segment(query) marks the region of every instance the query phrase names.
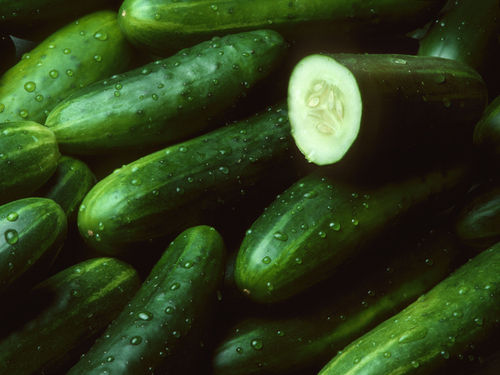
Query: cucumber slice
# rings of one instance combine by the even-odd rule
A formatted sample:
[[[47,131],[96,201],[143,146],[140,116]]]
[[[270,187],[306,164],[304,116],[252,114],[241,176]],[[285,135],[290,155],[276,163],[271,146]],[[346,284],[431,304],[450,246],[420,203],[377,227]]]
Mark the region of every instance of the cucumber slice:
[[[292,134],[298,147],[308,160],[320,165],[329,164],[339,161],[351,146],[358,134],[360,126],[362,110],[362,103],[361,94],[354,75],[344,66],[340,64],[330,57],[323,55],[312,55],[301,60],[292,73],[290,80],[288,96],[292,129]]]
[[[375,160],[394,159],[395,155],[404,160],[419,160],[430,156],[457,153],[470,146],[473,126],[479,119],[487,104],[487,89],[480,75],[473,68],[457,61],[442,58],[395,54],[344,54],[322,55],[316,54],[305,57],[297,64],[290,77],[288,92],[289,115],[292,133],[296,144],[310,162],[320,165],[332,164],[341,161],[359,165]]]

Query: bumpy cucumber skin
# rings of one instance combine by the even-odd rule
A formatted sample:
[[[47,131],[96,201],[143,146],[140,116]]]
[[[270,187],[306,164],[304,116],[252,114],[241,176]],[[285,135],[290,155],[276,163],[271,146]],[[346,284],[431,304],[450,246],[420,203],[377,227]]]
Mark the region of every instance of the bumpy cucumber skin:
[[[56,134],[61,150],[74,154],[91,154],[106,153],[118,149],[171,143],[203,131],[209,124],[212,116],[222,113],[231,106],[257,82],[265,77],[280,63],[286,49],[285,42],[279,34],[269,29],[231,35],[201,43],[191,48],[187,48],[166,59],[157,61],[84,89],[59,105],[50,114],[46,123]]]
[[[482,154],[487,158],[491,156],[497,160],[500,160],[500,96],[498,96],[489,104],[480,120],[475,126],[473,136],[473,143]]]
[[[61,101],[78,89],[112,74],[120,72],[126,69],[130,60],[131,48],[126,41],[117,24],[116,13],[109,11],[101,11],[86,16],[72,23],[57,31],[28,53],[15,65],[4,74],[0,80],[0,122],[28,120],[43,123],[49,112]]]
[[[95,183],[96,178],[88,166],[83,162],[74,158],[66,156],[62,156],[59,160],[55,171],[51,178],[33,195],[49,198],[58,203],[64,211],[66,215],[71,222],[76,222],[77,216],[77,209],[85,196]]]
[[[0,206],[0,253],[0,293],[5,292],[12,283],[21,281],[21,279],[41,279],[42,275],[47,273],[52,260],[56,257],[66,237],[67,229],[67,222],[66,217],[60,206],[50,199],[42,198],[24,198]],[[40,269],[35,266],[45,259],[47,269]]]
[[[125,0],[119,11],[119,23],[127,38],[134,44],[148,49],[161,55],[215,36],[261,28],[271,28],[283,34],[288,38],[297,36],[312,29],[327,33],[340,34],[344,31],[366,29],[375,26],[379,29],[388,28],[396,28],[409,30],[423,22],[438,10],[444,1],[440,0],[408,0],[403,2],[391,0],[374,1],[358,0],[325,1],[319,0],[310,0],[303,2],[284,0],[275,0],[271,2],[267,0],[216,0],[208,3],[202,0],[185,0],[181,1],[171,0]]]
[[[240,201],[243,192],[257,183],[280,173],[282,167],[286,174],[292,161],[289,151],[293,146],[286,110],[279,106],[247,120],[221,128],[207,134],[150,154],[121,168],[97,183],[83,200],[78,216],[78,228],[88,244],[103,253],[110,254],[124,252],[132,243],[175,233],[194,225],[201,224],[202,214],[221,206],[219,202]]]
[[[332,275],[337,267],[363,252],[373,240],[385,230],[388,230],[407,214],[430,200],[449,195],[465,182],[467,174],[466,168],[456,167],[376,187],[349,186],[338,182],[321,169],[299,180],[278,197],[252,225],[245,235],[237,256],[235,271],[235,279],[238,289],[256,302],[267,303],[283,300],[297,294],[316,283]]]
[[[489,49],[499,29],[500,6],[497,0],[450,0],[443,15],[435,20],[431,28],[420,42],[418,55],[425,56],[434,56],[461,61],[479,70],[484,67],[485,60],[489,55]]]
[[[408,155],[415,160],[427,157],[428,153],[441,155],[444,149],[461,151],[469,147],[474,125],[480,118],[487,104],[488,96],[487,89],[481,76],[472,68],[457,61],[434,57],[391,54],[341,54],[328,55],[337,62],[345,66],[354,76],[360,92],[363,107],[360,128],[356,139],[341,160],[344,164],[359,165],[386,158],[393,161],[395,156]],[[295,108],[289,105],[292,128],[303,125],[296,121],[293,115]],[[305,58],[313,62],[313,55]]]
[[[494,244],[500,240],[500,185],[484,192],[476,197],[463,208],[456,223],[456,232],[459,238],[468,246],[478,249],[483,249]]]
[[[86,374],[100,374],[104,372],[126,374],[141,374],[171,366],[168,362],[186,345],[199,346],[198,336],[207,329],[205,315],[217,301],[216,292],[222,281],[225,256],[225,247],[222,239],[214,228],[206,226],[191,227],[182,233],[174,240],[154,267],[144,284],[128,305],[97,341],[87,354],[69,371],[67,375]]]
[[[0,124],[0,204],[27,196],[33,192],[47,181],[56,169],[60,154],[54,133],[47,128],[35,122],[27,121]]]
[[[500,311],[500,242],[486,250],[464,265],[430,291],[404,310],[381,324],[368,333],[353,342],[334,358],[321,370],[320,375],[336,374],[351,375],[361,374],[366,375],[387,375],[426,374],[446,364],[447,359],[462,352],[471,344],[476,344],[489,336],[493,337],[498,332]]]
[[[215,375],[250,375],[304,373],[307,368],[324,366],[331,358],[332,354],[343,348],[362,334],[405,307],[448,275],[459,251],[453,234],[439,229],[418,237],[415,235],[387,246],[393,250],[388,257],[385,251],[378,252],[363,257],[363,262],[358,262],[349,266],[349,270],[357,270],[345,278],[336,277],[325,283],[316,295],[322,296],[323,301],[314,304],[301,304],[302,300],[295,304],[285,306],[285,311],[279,310],[274,314],[258,318],[246,319],[235,324],[215,350],[213,365]],[[262,346],[258,351],[252,345],[252,340],[260,340]]]
[[[46,369],[66,361],[69,352],[77,349],[90,338],[94,338],[116,317],[140,286],[140,281],[135,270],[127,264],[112,258],[95,258],[75,265],[60,272],[39,284],[29,294],[25,308],[27,315],[37,311],[35,316],[0,341],[0,373],[5,374],[53,373]]]

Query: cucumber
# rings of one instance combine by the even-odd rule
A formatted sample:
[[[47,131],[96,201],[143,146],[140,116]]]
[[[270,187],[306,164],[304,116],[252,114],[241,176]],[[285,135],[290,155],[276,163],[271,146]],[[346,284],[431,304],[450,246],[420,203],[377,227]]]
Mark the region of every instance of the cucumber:
[[[471,125],[478,121],[487,103],[487,89],[481,77],[476,71],[462,63],[446,59],[420,56],[385,54],[337,54],[329,56],[314,54],[302,59],[295,67],[290,77],[288,89],[289,116],[295,143],[309,161],[319,165],[333,164],[343,159],[364,163],[369,159],[405,154],[417,159],[433,150],[441,155],[443,148],[459,150],[470,143],[472,132]]]
[[[0,204],[8,202],[29,195],[46,182],[55,171],[60,154],[54,133],[46,127],[31,121],[24,122],[0,123]]]
[[[418,208],[422,209],[426,203],[443,204],[463,188],[468,176],[467,168],[455,167],[431,172],[426,174],[374,186],[368,186],[344,183],[336,180],[331,171],[320,169],[299,180],[279,196],[249,228],[239,249],[235,267],[235,280],[239,290],[256,302],[269,303],[284,300],[329,277],[346,262],[367,252],[375,239]]]
[[[0,79],[0,122],[27,120],[43,123],[49,111],[58,103],[78,89],[112,74],[120,72],[127,68],[131,53],[130,47],[121,33],[116,20],[116,13],[109,11],[101,11],[86,16],[64,27],[50,36],[28,53],[14,66],[5,73]]]
[[[59,159],[55,173],[51,177],[39,190],[34,193],[35,196],[40,196],[52,199],[60,205],[71,222],[76,222],[78,207],[85,196],[95,183],[96,177],[85,163],[77,159],[67,156],[63,156]]]
[[[63,244],[67,231],[67,222],[66,217],[59,205],[49,199],[43,198],[24,198],[0,206],[0,295],[6,292],[14,282],[34,285],[36,279],[40,281],[43,275],[48,273],[48,269]]]
[[[140,285],[140,281],[135,270],[127,264],[112,258],[95,258],[74,265],[56,274],[37,285],[29,294],[19,313],[24,319],[6,336],[0,340],[0,373],[21,375],[39,373],[63,373],[51,371],[51,368],[61,366],[74,359],[80,350],[85,350],[89,340],[96,337],[120,312],[138,289]]]
[[[450,233],[439,229],[420,236],[412,235],[389,245],[390,253],[385,246],[348,267],[343,274],[325,282],[321,289],[297,301],[265,315],[241,320],[234,325],[216,348],[213,361],[214,375],[248,375],[306,373],[309,368],[320,368],[326,364],[333,353],[341,349],[362,334],[408,305],[448,275],[459,251],[454,236]]]
[[[492,247],[482,252],[404,310],[381,324],[366,334],[354,341],[335,357],[320,371],[320,375],[336,374],[353,375],[357,374],[370,375],[380,374],[387,375],[397,374],[401,375],[419,373],[428,373],[445,365],[448,359],[466,350],[469,345],[478,343],[490,336],[498,335],[500,310],[500,242]]]
[[[172,362],[184,345],[190,348],[191,355],[200,347],[199,336],[208,329],[207,316],[217,300],[216,291],[222,281],[225,250],[223,240],[214,228],[206,226],[191,227],[180,234],[171,244],[155,266],[139,291],[93,346],[68,373],[68,375],[83,374],[87,375],[104,373],[121,374],[170,373],[166,370],[172,366]]]
[[[7,30],[15,35],[19,32],[23,33],[32,28],[36,28],[40,29],[40,26],[51,27],[62,25],[70,22],[89,13],[105,8],[116,7],[118,2],[117,0],[90,0],[83,2],[69,2],[62,0],[0,0],[0,29]]]
[[[463,243],[473,248],[483,249],[494,244],[500,240],[500,185],[486,190],[482,192],[462,208],[458,219],[456,223],[456,233]]]
[[[427,33],[420,41],[418,55],[441,57],[461,61],[482,72],[489,55],[489,50],[499,30],[500,7],[498,0],[448,0],[444,13],[436,19]]]
[[[295,174],[294,160],[290,158],[293,143],[287,118],[287,111],[282,107],[277,107],[251,118],[213,131],[207,134],[150,154],[119,169],[96,184],[84,199],[79,209],[78,226],[81,234],[90,246],[105,254],[117,254],[138,246],[134,244],[153,238],[175,234],[189,226],[201,224],[205,213],[213,212],[222,206],[246,198],[246,191],[252,189],[256,184],[266,182],[268,192],[262,193],[261,199],[275,191],[278,186]]]
[[[120,9],[119,23],[126,36],[133,44],[141,46],[161,55],[215,36],[261,28],[272,28],[289,38],[300,36],[305,33],[313,38],[322,34],[342,35],[347,31],[365,30],[365,34],[369,34],[375,29],[408,30],[419,25],[436,12],[443,4],[443,0],[409,0],[402,2],[398,0],[367,1],[363,0],[345,0],[329,1],[311,0],[304,2],[277,0],[270,2],[266,0],[215,0],[208,2],[201,0],[125,0]]]
[[[254,84],[268,75],[279,63],[284,55],[285,43],[281,36],[274,31],[260,30],[206,41],[164,60],[159,60],[121,75],[92,85],[60,104],[49,114],[46,123],[56,134],[61,150],[73,154],[85,154],[108,153],[119,148],[146,147],[153,145],[171,143],[198,133],[207,128],[210,118],[225,111]]]
[[[491,157],[496,160],[500,160],[500,96],[498,96],[489,104],[481,118],[474,128],[473,138],[473,142],[476,147],[485,157],[487,159]]]

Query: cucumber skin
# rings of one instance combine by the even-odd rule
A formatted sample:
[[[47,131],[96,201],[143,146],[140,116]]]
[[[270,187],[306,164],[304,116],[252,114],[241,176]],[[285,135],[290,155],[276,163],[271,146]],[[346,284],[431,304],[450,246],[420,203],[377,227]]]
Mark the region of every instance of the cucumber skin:
[[[288,39],[315,30],[321,33],[336,33],[340,34],[344,31],[383,29],[410,29],[419,25],[438,10],[444,1],[440,0],[406,1],[383,0],[367,4],[365,0],[357,1],[348,0],[340,1],[330,1],[310,0],[306,2],[300,2],[285,0],[276,0],[272,2],[265,0],[248,1],[234,0],[217,0],[209,2],[198,0],[177,1],[173,0],[125,0],[119,11],[119,20],[120,26],[127,37],[132,43],[161,55],[215,36],[262,28],[271,28],[281,33]]]
[[[246,120],[216,130],[207,134],[167,148],[144,157],[121,168],[97,183],[85,198],[79,210],[78,225],[81,234],[90,245],[102,253],[111,254],[123,252],[132,247],[133,243],[176,233],[192,225],[201,224],[204,212],[212,212],[223,204],[239,201],[244,197],[243,193],[259,182],[274,178],[281,173],[294,173],[289,150],[293,148],[286,111],[283,107],[278,107]]]
[[[43,198],[24,198],[0,206],[0,233],[4,234],[11,230],[17,231],[18,239],[12,245],[7,242],[5,235],[0,236],[0,294],[6,293],[14,283],[28,285],[40,280],[44,274],[48,274],[48,269],[60,250],[66,237],[67,231],[67,222],[66,217],[59,205],[49,199]],[[19,216],[14,220],[8,216],[14,213]]]
[[[376,325],[402,309],[447,276],[450,272],[459,252],[455,237],[449,232],[439,229],[420,236],[414,236],[389,244],[390,254],[384,248],[349,266],[340,276],[328,281],[316,292],[311,296],[320,296],[323,300],[309,305],[309,294],[306,301],[299,299],[281,309],[261,317],[244,319],[235,324],[216,348],[213,360],[214,375],[250,375],[304,373],[310,367],[323,367],[333,354]],[[250,346],[253,339],[260,339],[263,345],[259,351]],[[364,275],[362,279],[358,278],[360,274]],[[347,285],[346,289],[338,285]]]
[[[62,156],[59,160],[55,171],[51,178],[33,195],[49,198],[58,203],[64,211],[68,219],[75,224],[77,217],[77,209],[85,196],[96,182],[96,178],[88,166],[83,162],[74,158],[66,156]]]
[[[498,18],[500,14],[500,8],[497,0],[483,0],[478,2],[473,0],[450,0],[445,8],[445,12],[441,17],[437,18],[430,29],[420,42],[418,55],[439,57],[461,61],[482,72],[491,47],[499,26]]]
[[[0,80],[0,105],[3,109],[0,114],[0,122],[28,120],[43,123],[49,112],[61,101],[80,88],[111,75],[122,71],[127,68],[131,55],[131,48],[127,43],[118,26],[116,19],[116,13],[109,11],[101,11],[86,16],[62,28],[48,37],[31,51],[23,56],[21,60],[4,74]],[[100,40],[94,37],[98,31],[107,36],[107,40]],[[35,89],[28,91],[24,86],[30,82],[35,83]],[[57,76],[53,72],[54,79],[50,75],[52,71],[57,71]],[[100,56],[100,61],[96,60],[95,56]],[[21,116],[21,111],[27,112]],[[81,36],[80,32],[86,33]],[[38,66],[41,61],[42,65]]]
[[[500,96],[498,96],[487,107],[482,117],[476,125],[474,129],[473,138],[473,142],[478,151],[484,155],[485,159],[492,157],[496,160],[500,160]]]
[[[457,235],[465,245],[478,249],[483,249],[494,244],[500,240],[500,185],[487,190],[476,197],[465,206],[462,209],[456,223],[456,231]]]
[[[320,371],[319,375],[336,374],[353,375],[357,374],[370,375],[382,374],[386,375],[397,374],[401,375],[428,373],[446,364],[446,359],[462,352],[471,344],[476,344],[498,332],[500,311],[499,295],[500,291],[500,242],[492,247],[482,252],[404,310],[381,324],[368,333],[353,342],[334,358]],[[372,346],[373,342],[382,344]]]
[[[175,55],[92,85],[60,104],[50,113],[46,123],[56,134],[61,150],[73,154],[96,154],[109,153],[118,149],[137,148],[170,143],[198,134],[208,126],[212,116],[218,115],[228,109],[258,81],[266,77],[281,61],[287,48],[280,34],[269,30],[259,30],[245,33],[229,35],[219,39],[213,39],[180,51]]]
[[[336,268],[367,250],[371,242],[384,231],[388,231],[408,214],[424,204],[444,199],[446,195],[452,196],[455,190],[461,190],[461,185],[465,183],[467,174],[466,168],[457,167],[442,170],[376,187],[351,186],[337,182],[326,170],[321,169],[299,180],[278,197],[252,225],[246,234],[239,249],[235,269],[235,280],[239,290],[255,301],[262,303],[271,303],[286,299],[331,276]]]
[[[199,346],[198,336],[207,329],[205,315],[217,301],[216,292],[222,281],[225,257],[225,247],[222,239],[215,229],[207,226],[198,226],[190,228],[183,232],[172,242],[132,300],[94,345],[68,373],[68,375],[83,374],[101,374],[105,371],[123,374],[141,374],[171,366],[169,362],[185,345]],[[174,311],[170,314],[165,310],[169,307]],[[132,344],[132,340],[141,340],[136,344]]]
[[[16,199],[28,196],[47,181],[56,169],[60,154],[54,133],[47,128],[35,122],[27,121],[0,124],[0,177],[0,205]]]
[[[36,286],[31,292],[26,300],[27,306],[21,305],[27,315],[33,313],[37,314],[0,341],[0,373],[26,375],[36,373],[53,373],[50,369],[72,360],[68,355],[74,356],[80,346],[91,338],[95,338],[119,313],[141,285],[135,270],[127,264],[112,258],[95,258],[74,265],[54,275]]]
[[[395,155],[413,160],[428,158],[428,154],[441,156],[444,149],[462,152],[469,147],[474,125],[480,118],[487,104],[488,96],[487,89],[481,76],[475,70],[464,64],[457,61],[434,57],[393,54],[353,54],[341,53],[328,55],[353,73],[359,88],[363,107],[360,128],[357,138],[340,161],[351,167],[370,164],[370,160],[376,161],[388,159],[394,164]],[[295,126],[293,115],[294,108],[289,106],[292,131]],[[313,58],[313,54],[304,59]],[[454,137],[448,137],[452,132]]]

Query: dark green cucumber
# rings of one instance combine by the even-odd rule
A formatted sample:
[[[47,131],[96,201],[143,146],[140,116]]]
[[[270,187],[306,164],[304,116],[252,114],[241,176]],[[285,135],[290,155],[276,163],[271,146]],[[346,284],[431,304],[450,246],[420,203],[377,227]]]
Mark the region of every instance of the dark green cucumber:
[[[489,336],[494,337],[498,335],[500,310],[500,243],[498,243],[461,267],[451,275],[400,313],[387,320],[366,334],[354,341],[335,357],[321,370],[320,375],[336,374],[349,375],[385,375],[428,374],[446,364],[448,358],[460,354],[471,344],[477,344]]]
[[[61,206],[69,220],[76,221],[78,208],[84,197],[96,182],[96,177],[85,163],[77,159],[63,155],[59,160],[57,167],[54,173],[47,183],[42,186],[39,190],[34,193],[35,196],[40,196],[52,199]]]
[[[66,217],[60,206],[50,199],[42,198],[24,198],[0,206],[0,294],[4,293],[15,282],[19,283],[29,279],[23,284],[34,284],[33,280],[41,280],[62,246],[67,232],[67,222]]]
[[[79,355],[78,350],[85,350],[89,339],[94,339],[118,315],[140,286],[140,281],[135,270],[127,264],[112,258],[95,258],[75,265],[56,274],[37,285],[28,295],[20,313],[28,319],[12,329],[9,335],[0,340],[0,373],[22,375],[41,373],[54,373],[47,369],[73,359],[74,355]]]
[[[448,275],[459,252],[452,235],[442,230],[438,230],[419,237],[413,235],[388,246],[394,251],[387,252],[386,248],[364,257],[362,260],[350,265],[345,273],[328,281],[313,296],[320,296],[318,303],[308,304],[299,300],[291,307],[287,305],[282,309],[262,317],[245,319],[232,326],[230,332],[216,348],[213,361],[214,375],[249,375],[305,373],[307,369],[314,367],[319,369],[327,363],[333,353],[341,349],[362,334],[408,305]]]
[[[171,235],[193,225],[201,224],[203,212],[213,211],[224,203],[241,201],[246,191],[259,182],[289,179],[286,175],[295,174],[289,150],[293,148],[286,109],[275,108],[247,120],[221,128],[204,135],[150,154],[119,169],[96,184],[85,198],[79,210],[78,223],[80,232],[90,245],[102,252],[110,254],[123,252],[134,243],[166,235]],[[267,190],[275,191],[271,183]]]
[[[31,121],[0,124],[0,204],[29,195],[46,182],[55,171],[60,154],[54,133],[50,129]]]
[[[208,2],[200,0],[125,0],[120,9],[119,25],[132,43],[149,49],[159,54],[163,54],[218,35],[262,28],[272,28],[289,38],[311,31],[310,35],[332,34],[340,35],[347,31],[365,29],[389,29],[409,30],[424,22],[438,10],[444,1],[440,0],[407,0],[403,2],[396,0],[368,1],[362,0],[340,0],[334,1],[310,0],[303,2],[284,0],[275,0],[271,2],[267,0],[216,0]]]
[[[481,71],[489,54],[489,50],[499,29],[500,6],[498,0],[449,0],[442,15],[436,19],[427,33],[420,41],[418,55],[439,57],[461,61]]]
[[[297,64],[291,75],[288,88],[289,116],[295,143],[309,161],[321,165],[334,163],[343,159],[364,163],[372,159],[408,155],[415,159],[422,158],[432,151],[441,155],[444,149],[461,150],[470,144],[474,124],[479,120],[487,102],[487,89],[481,77],[475,70],[464,64],[453,60],[431,57],[385,54],[336,54],[331,56],[315,54],[306,57]]]
[[[268,29],[231,35],[201,43],[191,48],[182,50],[172,57],[154,62],[140,68],[93,85],[81,91],[59,105],[50,114],[46,123],[56,134],[61,150],[75,154],[106,153],[119,148],[142,147],[173,142],[201,132],[208,126],[210,118],[226,110],[254,84],[268,75],[279,63],[285,52],[285,42],[279,34]]]
[[[0,29],[7,30],[13,34],[29,32],[31,28],[52,27],[66,24],[78,18],[94,11],[106,8],[110,8],[117,5],[118,0],[89,0],[82,2],[69,2],[62,0],[18,0],[14,1],[8,0],[0,0]]]
[[[500,240],[500,186],[496,186],[485,191],[476,197],[463,208],[459,217],[456,223],[456,232],[459,238],[467,245],[476,248],[483,249],[494,244]]]
[[[216,292],[222,281],[225,257],[225,250],[223,240],[214,228],[206,226],[197,226],[182,232],[171,244],[153,269],[141,288],[115,321],[111,324],[90,350],[68,373],[68,375],[83,374],[87,375],[107,373],[114,374],[144,374],[149,372],[168,373],[166,369],[172,366],[171,361],[186,344],[194,349],[200,345],[199,338],[208,328],[207,316],[217,300]]]
[[[51,35],[31,51],[23,56],[21,60],[4,74],[0,80],[0,122],[27,120],[44,122],[49,111],[61,101],[78,89],[112,74],[120,72],[127,68],[130,59],[131,49],[121,33],[116,20],[116,13],[109,11],[101,11],[86,16],[68,25]]]
[[[450,196],[465,183],[467,176],[464,168],[458,167],[431,172],[427,174],[370,187],[346,184],[336,180],[326,171],[321,169],[299,180],[278,197],[252,225],[243,240],[236,260],[235,279],[238,289],[257,302],[274,302],[286,299],[327,278],[346,262],[370,250],[373,241],[385,231],[389,230],[405,216],[430,201]]]
[[[489,104],[480,120],[475,126],[473,136],[473,143],[484,155],[487,158],[491,156],[496,160],[500,160],[500,96],[498,96]]]

